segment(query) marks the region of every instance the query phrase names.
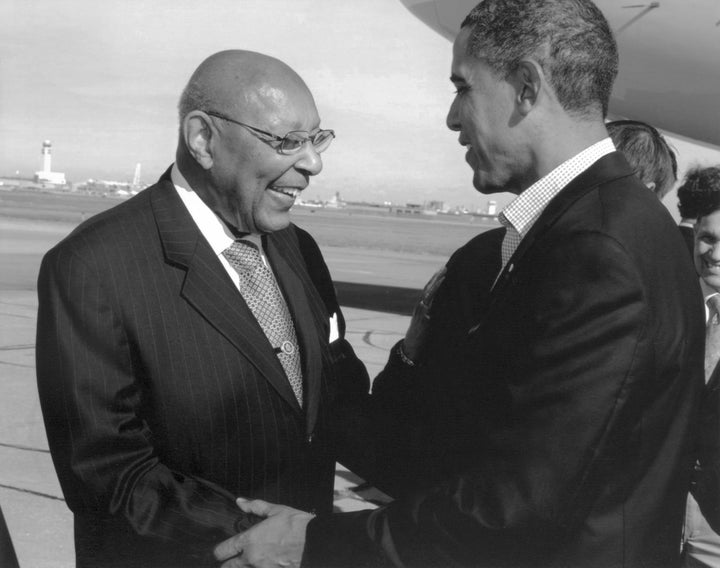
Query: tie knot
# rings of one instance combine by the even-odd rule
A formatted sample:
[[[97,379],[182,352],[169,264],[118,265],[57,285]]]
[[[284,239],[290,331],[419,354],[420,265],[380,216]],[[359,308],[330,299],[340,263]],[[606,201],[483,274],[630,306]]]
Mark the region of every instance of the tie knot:
[[[711,322],[718,323],[717,319],[720,314],[720,293],[716,293],[709,297],[706,301],[709,311],[709,316],[708,321]]]
[[[222,254],[230,263],[234,268],[252,268],[257,266],[262,263],[262,258],[258,247],[252,242],[241,240],[235,240],[228,248],[224,250]]]

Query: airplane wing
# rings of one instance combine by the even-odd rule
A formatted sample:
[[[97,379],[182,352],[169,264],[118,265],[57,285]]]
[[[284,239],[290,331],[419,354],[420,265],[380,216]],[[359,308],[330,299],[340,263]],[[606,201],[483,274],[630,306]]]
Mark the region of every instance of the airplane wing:
[[[720,20],[720,2],[716,0],[667,0],[652,2],[632,0],[595,0],[616,34],[620,57],[620,68],[610,105],[610,111],[614,116],[629,117],[649,123],[663,130],[710,145],[720,146]],[[478,2],[477,0],[401,0],[409,11],[434,30],[450,40],[454,39],[463,19]]]

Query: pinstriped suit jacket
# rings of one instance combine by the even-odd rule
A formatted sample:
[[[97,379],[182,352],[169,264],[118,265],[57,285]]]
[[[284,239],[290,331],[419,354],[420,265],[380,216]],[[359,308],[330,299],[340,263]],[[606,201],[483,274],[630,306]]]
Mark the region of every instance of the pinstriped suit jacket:
[[[235,495],[261,498],[306,510],[331,511],[335,453],[327,424],[328,409],[342,397],[368,391],[364,369],[344,339],[328,346],[328,316],[338,309],[329,275],[316,244],[307,233],[293,226],[266,237],[265,249],[292,313],[301,346],[306,404],[301,410],[279,362],[256,320],[182,204],[166,174],[159,183],[133,198],[85,222],[44,257],[40,273],[37,349],[38,388],[53,460],[69,507],[75,514],[76,553],[79,566],[197,566],[208,560],[213,546],[234,533],[246,521],[234,502]],[[341,379],[358,388],[353,393],[338,384]]]

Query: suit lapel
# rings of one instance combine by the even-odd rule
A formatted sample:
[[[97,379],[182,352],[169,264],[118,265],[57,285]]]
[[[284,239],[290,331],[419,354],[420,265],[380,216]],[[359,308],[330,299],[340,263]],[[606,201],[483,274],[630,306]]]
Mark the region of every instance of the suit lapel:
[[[513,273],[526,255],[538,241],[575,202],[601,184],[617,179],[634,175],[624,157],[618,152],[614,152],[602,157],[589,168],[575,178],[553,198],[543,211],[528,233],[522,240],[500,275],[491,294],[491,305],[495,304],[498,298],[503,296],[504,291],[513,279]]]
[[[315,323],[320,330],[320,335],[327,338],[329,334],[329,323],[327,309],[323,300],[317,290],[307,270],[305,261],[292,226],[289,228],[272,234],[270,240],[275,243],[277,252],[282,256],[301,282],[306,295],[307,301]]]
[[[290,233],[292,228],[267,235],[264,240],[266,253],[282,290],[293,318],[303,358],[304,396],[308,435],[314,430],[319,408],[322,371],[322,348],[328,333],[328,319],[322,302],[305,268],[300,251]]]
[[[177,194],[167,171],[151,198],[160,237],[168,262],[185,271],[185,277],[180,290],[181,296],[219,332],[241,352],[273,386],[282,397],[299,412],[300,408],[279,361],[262,330],[218,259],[202,235]]]

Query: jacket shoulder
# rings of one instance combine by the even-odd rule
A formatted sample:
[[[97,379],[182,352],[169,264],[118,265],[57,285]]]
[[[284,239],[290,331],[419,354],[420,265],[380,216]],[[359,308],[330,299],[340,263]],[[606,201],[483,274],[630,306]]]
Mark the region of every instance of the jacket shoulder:
[[[46,256],[69,254],[86,254],[99,247],[106,248],[109,243],[116,245],[125,242],[139,247],[142,243],[147,246],[148,229],[154,226],[154,220],[151,203],[153,194],[159,190],[159,183],[144,190],[131,198],[93,216],[83,222],[74,229],[48,252]]]
[[[452,254],[448,263],[448,267],[469,263],[473,264],[477,263],[479,259],[490,260],[497,256],[499,260],[500,249],[506,231],[504,227],[497,227],[484,232],[475,236]]]

